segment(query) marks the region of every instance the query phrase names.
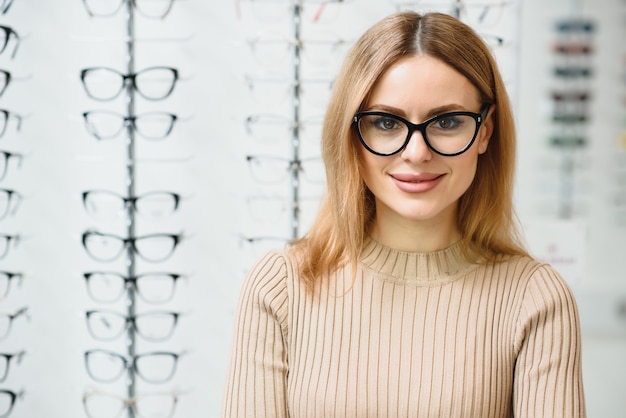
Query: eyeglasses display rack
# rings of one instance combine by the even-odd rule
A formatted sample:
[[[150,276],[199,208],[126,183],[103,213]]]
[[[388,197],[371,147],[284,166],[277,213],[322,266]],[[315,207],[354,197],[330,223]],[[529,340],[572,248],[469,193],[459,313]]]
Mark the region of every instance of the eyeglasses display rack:
[[[19,414],[20,404],[27,400],[28,391],[18,386],[21,376],[21,369],[24,365],[28,350],[22,346],[19,329],[24,326],[25,319],[30,319],[30,307],[18,302],[21,296],[18,291],[25,273],[13,270],[10,260],[20,241],[21,233],[11,233],[6,230],[11,227],[11,221],[7,222],[16,212],[22,200],[22,193],[6,184],[7,179],[11,182],[15,169],[22,164],[23,153],[7,150],[5,146],[11,147],[11,138],[15,133],[20,134],[24,116],[16,112],[9,106],[5,107],[4,100],[0,100],[0,133],[1,146],[0,157],[0,221],[2,225],[0,236],[0,417],[10,417]],[[7,62],[15,59],[21,39],[19,31],[3,21],[0,24],[0,30],[4,35],[0,47],[0,97],[16,80],[20,80],[10,66],[6,66]],[[13,1],[0,1],[0,14],[3,18],[9,13]]]
[[[84,410],[89,418],[105,418],[119,410],[104,411],[101,406],[117,404],[131,418],[138,416],[151,416],[162,418],[173,416],[179,392],[175,390],[168,392],[137,392],[138,377],[150,384],[168,383],[174,375],[181,354],[162,350],[146,352],[138,350],[138,335],[144,340],[158,342],[169,339],[179,319],[180,312],[164,311],[137,312],[138,295],[149,303],[167,303],[180,275],[171,273],[139,273],[138,257],[150,262],[161,262],[173,253],[183,235],[161,233],[138,235],[137,217],[142,200],[154,200],[162,205],[172,204],[171,212],[177,210],[180,196],[176,193],[157,191],[141,194],[137,193],[138,165],[141,161],[137,154],[137,134],[148,137],[153,131],[142,131],[138,126],[140,117],[146,118],[143,127],[163,127],[163,116],[168,117],[169,129],[156,136],[162,138],[168,135],[177,116],[163,112],[154,112],[138,115],[136,111],[137,93],[150,100],[160,100],[170,95],[178,76],[178,70],[168,67],[151,67],[138,72],[136,66],[136,11],[145,16],[133,1],[124,1],[123,5],[125,16],[125,75],[107,67],[95,67],[82,70],[81,79],[89,97],[102,101],[110,100],[117,95],[98,96],[93,88],[105,83],[111,75],[122,80],[121,92],[124,98],[125,116],[106,111],[84,112],[84,118],[89,132],[100,141],[104,136],[97,135],[122,119],[124,138],[124,196],[104,190],[92,190],[82,193],[84,206],[88,209],[91,199],[115,199],[123,204],[124,237],[91,230],[83,233],[83,246],[88,254],[100,262],[108,262],[123,256],[125,273],[98,271],[83,274],[92,300],[106,303],[118,300],[110,295],[98,294],[119,284],[120,296],[124,303],[124,313],[107,310],[91,310],[86,313],[87,326],[93,337],[102,341],[110,341],[120,337],[124,338],[123,353],[100,349],[87,350],[84,354],[88,375],[96,382],[109,383],[124,379],[124,396],[93,388],[85,390],[83,397]],[[152,298],[144,293],[141,282],[157,283],[158,290],[170,295]],[[106,250],[107,246],[120,246],[120,253],[104,255],[95,253],[92,244]],[[150,88],[164,82],[171,82],[171,87],[156,95],[141,89]],[[150,253],[141,243],[154,238]],[[106,17],[112,14],[95,14],[88,8],[90,16]],[[116,117],[115,123],[111,118],[97,119],[100,115]],[[171,8],[171,1],[168,8],[159,18],[164,18]],[[93,116],[101,125],[97,126],[87,115]],[[171,289],[165,291],[165,280],[171,285]],[[164,241],[170,244],[166,255]],[[141,84],[141,77],[146,77],[147,84]],[[98,81],[92,86],[92,76]],[[162,245],[161,251],[154,249]],[[116,326],[120,333],[115,335]]]

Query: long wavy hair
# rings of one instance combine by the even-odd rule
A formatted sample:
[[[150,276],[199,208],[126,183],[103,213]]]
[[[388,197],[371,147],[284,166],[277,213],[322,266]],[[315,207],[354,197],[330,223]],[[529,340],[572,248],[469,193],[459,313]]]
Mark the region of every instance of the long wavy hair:
[[[364,106],[376,82],[387,69],[402,58],[423,54],[439,59],[465,76],[477,88],[483,105],[495,104],[494,129],[486,152],[480,157],[474,180],[467,191],[459,199],[457,220],[463,239],[463,251],[468,259],[475,262],[494,261],[498,255],[527,255],[520,240],[513,206],[516,136],[510,101],[496,63],[487,45],[469,26],[446,14],[432,13],[421,15],[414,12],[403,12],[389,16],[373,26],[362,35],[348,54],[340,71],[327,109],[322,131],[322,154],[326,169],[326,192],[315,220],[308,234],[294,243],[292,249],[298,254],[300,277],[309,284],[347,263],[356,265],[375,213],[375,198],[365,185],[360,172],[358,139],[352,125],[352,116]]]

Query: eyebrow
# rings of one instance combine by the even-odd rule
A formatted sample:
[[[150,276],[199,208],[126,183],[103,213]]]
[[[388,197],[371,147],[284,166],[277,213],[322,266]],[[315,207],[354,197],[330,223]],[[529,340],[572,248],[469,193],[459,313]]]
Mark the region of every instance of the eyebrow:
[[[440,115],[448,112],[459,111],[470,111],[464,106],[457,104],[449,104],[440,106],[430,109],[426,114],[424,120],[426,120],[438,115]],[[383,104],[375,104],[367,107],[367,111],[381,111],[391,113],[398,116],[407,117],[406,111],[396,107]]]

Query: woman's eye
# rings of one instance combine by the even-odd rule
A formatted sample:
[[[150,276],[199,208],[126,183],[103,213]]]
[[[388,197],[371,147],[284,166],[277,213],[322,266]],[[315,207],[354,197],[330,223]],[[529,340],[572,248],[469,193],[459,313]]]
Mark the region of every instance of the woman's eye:
[[[390,130],[398,128],[398,122],[395,120],[391,118],[379,118],[379,119],[375,121],[374,125],[377,127],[382,130]]]
[[[460,119],[459,121],[456,117],[450,116],[451,117],[446,117],[437,120],[435,125],[437,128],[446,129],[452,129],[457,128],[460,123]]]

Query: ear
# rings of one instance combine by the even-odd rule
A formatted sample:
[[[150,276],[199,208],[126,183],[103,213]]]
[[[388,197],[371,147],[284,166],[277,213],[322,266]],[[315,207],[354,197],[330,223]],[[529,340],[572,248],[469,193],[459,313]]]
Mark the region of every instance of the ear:
[[[479,154],[485,153],[492,135],[494,127],[494,115],[496,107],[495,104],[491,105],[483,122],[479,131],[477,139],[478,145],[478,150]]]

